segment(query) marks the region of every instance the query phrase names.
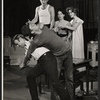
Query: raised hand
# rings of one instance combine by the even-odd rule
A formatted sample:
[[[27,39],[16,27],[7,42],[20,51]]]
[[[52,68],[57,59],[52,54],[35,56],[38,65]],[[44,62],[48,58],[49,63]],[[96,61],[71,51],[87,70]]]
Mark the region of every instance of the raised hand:
[[[28,22],[27,20],[26,25],[31,24],[29,23],[33,22],[28,19]]]

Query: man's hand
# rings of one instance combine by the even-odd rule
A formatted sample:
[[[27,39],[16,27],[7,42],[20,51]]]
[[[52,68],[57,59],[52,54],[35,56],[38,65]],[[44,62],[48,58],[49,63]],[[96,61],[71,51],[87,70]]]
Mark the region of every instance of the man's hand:
[[[20,70],[21,69],[25,68],[25,66],[23,62],[19,65]]]
[[[29,23],[33,22],[28,19],[28,22],[27,20],[26,25],[31,24]]]

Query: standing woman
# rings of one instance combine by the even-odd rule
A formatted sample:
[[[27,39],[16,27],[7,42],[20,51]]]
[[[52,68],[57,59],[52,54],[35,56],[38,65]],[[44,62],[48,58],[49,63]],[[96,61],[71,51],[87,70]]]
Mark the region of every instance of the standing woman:
[[[68,41],[71,49],[71,43],[72,37],[71,39],[72,35],[72,34],[70,30],[66,28],[61,27],[63,26],[67,26],[65,25],[71,26],[71,23],[69,21],[65,20],[65,10],[63,9],[59,9],[57,15],[58,19],[59,20],[55,21],[55,24],[53,30],[65,43],[68,43]],[[71,61],[68,61],[64,66],[64,62],[61,61],[60,63],[59,60],[57,60],[60,66],[60,67],[58,65],[58,74],[60,75],[59,67],[60,68],[61,67],[67,66],[66,67],[66,74],[68,74],[64,76],[68,76],[70,76],[68,75],[72,76],[70,79],[67,80],[67,77],[66,77],[65,82],[65,88],[67,88],[70,94],[71,100],[73,100],[73,81],[72,83],[73,80],[73,67],[70,68],[72,69],[69,68],[67,64],[69,64],[67,63]],[[59,96],[55,93],[54,89],[52,92],[51,90],[51,99],[54,100],[55,100],[54,96],[53,96],[54,94],[57,98]],[[66,47],[68,46],[66,45],[65,45]],[[70,81],[69,83],[68,80]],[[55,99],[58,100],[60,99]],[[61,57],[60,59],[62,59]]]
[[[65,11],[61,9],[59,10],[58,11],[58,19],[55,23],[53,30],[57,33],[57,35],[63,39],[64,41],[71,40],[71,31],[65,28],[61,28],[62,24],[63,26],[66,25],[64,26],[68,25],[71,26],[70,22],[64,19],[65,15],[64,12]]]
[[[72,7],[68,7],[66,10],[66,11],[68,14],[72,19],[70,22],[71,23],[71,27],[67,25],[66,24],[66,28],[64,25],[64,29],[65,28],[72,30],[72,50],[73,58],[84,58],[84,45],[83,30],[83,25],[84,21],[77,16],[77,9],[76,9]]]

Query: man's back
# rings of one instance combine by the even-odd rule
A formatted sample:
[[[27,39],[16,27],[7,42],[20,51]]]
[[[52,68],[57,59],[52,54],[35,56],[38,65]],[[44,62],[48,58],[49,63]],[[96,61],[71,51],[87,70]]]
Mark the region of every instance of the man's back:
[[[45,26],[44,26],[41,34],[36,36],[33,41],[36,45],[40,46],[44,46],[51,50],[54,54],[54,55],[59,56],[64,54],[70,49],[70,45],[69,42],[66,42],[66,43],[58,36],[52,31],[48,28]]]

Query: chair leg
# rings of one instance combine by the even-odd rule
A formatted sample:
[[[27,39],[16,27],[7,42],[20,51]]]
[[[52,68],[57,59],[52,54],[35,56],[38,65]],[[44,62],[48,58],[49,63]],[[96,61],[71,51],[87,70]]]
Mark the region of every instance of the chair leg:
[[[91,90],[93,90],[93,81],[91,81]]]
[[[41,76],[40,76],[38,85],[39,87],[39,92],[41,95],[42,91],[42,87]]]
[[[83,87],[83,82],[81,82],[80,89],[83,90],[84,90]]]
[[[42,93],[42,89],[41,82],[40,80],[39,87],[39,93],[41,94]]]
[[[48,78],[47,74],[45,74],[45,81],[48,87],[49,90],[50,87],[49,80],[49,76]]]

